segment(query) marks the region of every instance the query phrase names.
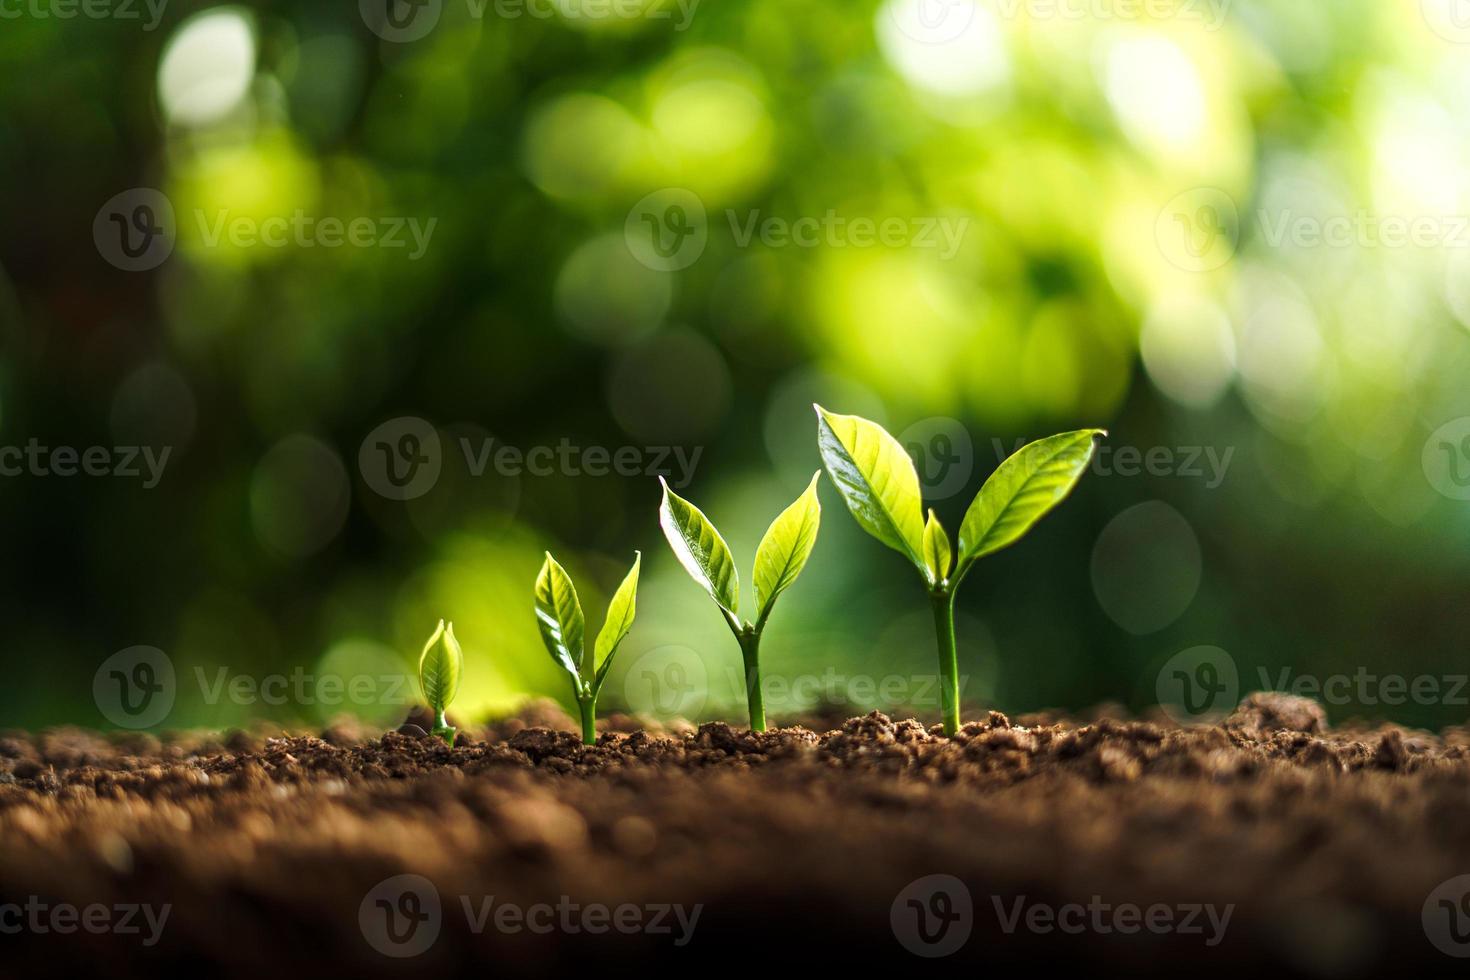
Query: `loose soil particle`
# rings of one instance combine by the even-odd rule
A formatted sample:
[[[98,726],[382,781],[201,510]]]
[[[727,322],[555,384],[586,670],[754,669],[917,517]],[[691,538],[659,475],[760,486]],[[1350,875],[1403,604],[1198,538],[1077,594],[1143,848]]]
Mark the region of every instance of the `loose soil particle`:
[[[1433,735],[1390,727],[1329,729],[1315,703],[1255,694],[1220,726],[1185,729],[1154,721],[1011,719],[994,712],[948,739],[937,729],[872,713],[821,733],[798,727],[756,734],[718,723],[665,732],[611,731],[584,749],[564,716],[543,707],[469,735],[452,750],[431,738],[333,727],[317,737],[107,737],[75,730],[0,735],[0,903],[170,907],[157,943],[140,934],[40,931],[0,908],[0,974],[156,976],[187,969],[212,977],[539,975],[675,964],[693,980],[738,966],[766,976],[852,966],[865,970],[974,967],[1033,975],[1040,963],[1111,973],[1347,977],[1460,971],[1465,965],[1433,947],[1420,920],[1426,899],[1445,880],[1470,872],[1470,728]],[[605,905],[701,907],[688,942],[669,912],[670,933],[503,930],[467,915],[493,896],[493,905]],[[439,899],[438,934],[420,955],[396,959],[374,949],[377,885],[402,873],[426,877]],[[946,961],[918,959],[905,916],[952,911],[914,881],[949,874],[964,884],[973,914],[944,937],[965,940]],[[1198,932],[1123,931],[1118,906],[1167,906],[1178,923],[1198,905],[1231,915],[1220,939],[1203,910],[1193,913]],[[1071,931],[1027,925],[1035,907],[1061,912]]]

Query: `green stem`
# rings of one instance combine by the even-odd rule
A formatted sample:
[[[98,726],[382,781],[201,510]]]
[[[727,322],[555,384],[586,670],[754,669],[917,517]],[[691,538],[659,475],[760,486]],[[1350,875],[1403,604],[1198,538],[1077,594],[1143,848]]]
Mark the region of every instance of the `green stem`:
[[[744,663],[745,678],[751,731],[760,732],[766,731],[766,723],[759,660],[759,651],[760,633],[752,629],[741,631],[738,635]]]
[[[954,590],[948,589],[938,592],[931,592],[930,597],[934,614],[937,639],[945,733],[952,736],[958,732],[961,723],[960,718],[958,669],[954,622]]]
[[[578,699],[581,721],[583,745],[591,745],[595,744],[597,737],[595,726],[595,700],[587,699]]]
[[[458,730],[448,725],[445,710],[441,709],[437,711],[432,734],[442,738],[452,749]]]

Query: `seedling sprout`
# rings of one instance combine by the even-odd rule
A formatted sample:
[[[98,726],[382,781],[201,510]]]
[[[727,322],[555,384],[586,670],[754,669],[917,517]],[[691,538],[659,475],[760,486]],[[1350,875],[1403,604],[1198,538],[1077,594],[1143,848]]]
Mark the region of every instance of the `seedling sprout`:
[[[953,736],[960,727],[959,683],[954,624],[954,601],[957,588],[979,559],[1013,544],[1069,494],[1089,464],[1103,430],[1087,429],[1064,433],[1031,443],[1004,461],[981,488],[962,521],[956,552],[932,509],[924,520],[918,474],[902,445],[877,423],[855,416],[835,415],[817,405],[819,448],[828,473],[854,518],[871,536],[908,557],[923,579],[935,614],[945,731]]]

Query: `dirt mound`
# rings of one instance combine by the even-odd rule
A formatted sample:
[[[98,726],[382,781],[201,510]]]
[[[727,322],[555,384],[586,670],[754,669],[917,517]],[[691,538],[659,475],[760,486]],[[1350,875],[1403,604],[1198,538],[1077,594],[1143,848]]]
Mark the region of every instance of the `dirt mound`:
[[[432,739],[335,727],[318,737],[112,738],[74,730],[0,737],[0,923],[9,968],[29,976],[87,971],[147,975],[173,967],[226,976],[540,974],[650,962],[780,970],[793,947],[811,963],[913,968],[934,954],[990,969],[1059,960],[1148,974],[1269,969],[1279,976],[1368,977],[1390,966],[1446,973],[1462,964],[1441,950],[1470,954],[1470,871],[1470,731],[1328,730],[1315,704],[1255,697],[1218,727],[1185,729],[1144,721],[1065,722],[991,714],[948,739],[937,729],[872,713],[822,733],[798,727],[758,735],[718,723],[680,732],[610,732],[587,748],[572,734],[508,719],[449,748]]]

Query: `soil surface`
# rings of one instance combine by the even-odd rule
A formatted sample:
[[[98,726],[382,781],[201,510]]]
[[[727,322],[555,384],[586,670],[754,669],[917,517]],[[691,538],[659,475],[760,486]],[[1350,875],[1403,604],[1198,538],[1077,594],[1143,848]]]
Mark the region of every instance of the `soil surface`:
[[[411,733],[372,734],[339,725],[315,737],[102,735],[75,730],[0,735],[0,971],[8,975],[158,975],[187,969],[205,976],[545,976],[650,965],[773,976],[853,966],[868,971],[974,968],[1033,976],[1042,962],[1100,973],[1345,977],[1463,972],[1470,949],[1470,901],[1451,879],[1470,874],[1470,728],[1431,734],[1387,726],[1327,729],[1314,703],[1256,694],[1220,726],[1184,729],[1158,721],[986,717],[949,739],[937,729],[872,713],[821,732],[796,727],[758,735],[718,723],[665,731],[604,731],[596,747],[581,747],[568,718],[543,705],[446,745]]]

